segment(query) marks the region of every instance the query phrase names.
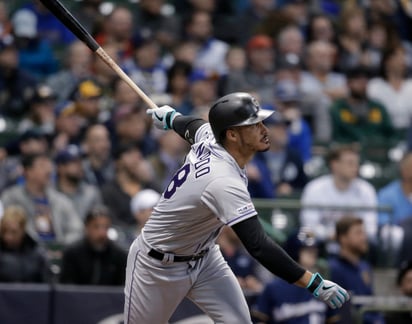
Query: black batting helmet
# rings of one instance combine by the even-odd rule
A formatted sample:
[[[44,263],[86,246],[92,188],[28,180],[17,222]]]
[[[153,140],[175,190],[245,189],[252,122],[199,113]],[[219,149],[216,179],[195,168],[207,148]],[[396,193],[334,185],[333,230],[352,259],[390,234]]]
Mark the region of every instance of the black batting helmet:
[[[222,97],[215,102],[210,109],[208,118],[213,132],[217,142],[221,142],[224,137],[224,131],[231,127],[237,126],[252,125],[260,122],[269,117],[274,111],[262,109],[256,99],[248,93],[240,92],[235,92]]]

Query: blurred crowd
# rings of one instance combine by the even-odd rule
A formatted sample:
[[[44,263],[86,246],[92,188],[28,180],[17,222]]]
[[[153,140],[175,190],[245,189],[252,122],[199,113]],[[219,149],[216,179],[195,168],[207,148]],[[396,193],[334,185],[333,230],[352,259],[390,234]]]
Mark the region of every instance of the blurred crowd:
[[[230,0],[160,0],[120,1],[82,0],[62,1],[109,55],[157,105],[170,105],[183,114],[197,115],[206,119],[211,103],[222,95],[237,91],[253,93],[263,107],[279,112],[266,122],[272,145],[267,152],[257,154],[247,167],[250,192],[253,198],[291,197],[303,203],[298,226],[283,246],[299,233],[312,237],[321,255],[337,258],[325,267],[338,273],[349,261],[360,284],[350,289],[360,294],[372,294],[370,283],[362,280],[382,248],[395,250],[390,266],[399,266],[412,258],[408,245],[412,240],[412,155],[408,152],[412,144],[412,3],[400,0]],[[127,248],[139,232],[155,203],[182,161],[190,146],[174,132],[160,132],[152,128],[146,105],[127,84],[38,1],[0,1],[0,257],[0,281],[38,282],[56,280],[66,283],[123,285]],[[224,231],[220,243],[243,288],[272,298],[271,288],[287,289],[278,283],[271,284],[267,274],[250,260],[231,233]],[[343,239],[353,226],[362,227],[353,239]],[[260,314],[274,306],[263,300],[258,301]],[[339,273],[331,279],[345,286]],[[373,182],[378,177],[384,178],[384,182]]]

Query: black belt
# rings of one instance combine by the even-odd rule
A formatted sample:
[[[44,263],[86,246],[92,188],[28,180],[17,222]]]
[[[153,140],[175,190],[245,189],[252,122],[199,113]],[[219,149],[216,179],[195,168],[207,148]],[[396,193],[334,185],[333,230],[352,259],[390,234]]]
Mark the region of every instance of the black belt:
[[[181,256],[183,255],[174,255],[173,261],[176,262],[184,262],[195,261],[200,259],[205,256],[209,249],[204,249],[206,250],[203,250],[197,254],[193,255]],[[152,249],[148,252],[148,255],[158,260],[163,261],[165,254],[156,250]]]

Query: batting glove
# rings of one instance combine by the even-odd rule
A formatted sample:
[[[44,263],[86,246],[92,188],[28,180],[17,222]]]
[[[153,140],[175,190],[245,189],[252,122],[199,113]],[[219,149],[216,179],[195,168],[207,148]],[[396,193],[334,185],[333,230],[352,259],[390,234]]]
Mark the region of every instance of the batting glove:
[[[177,116],[182,115],[173,108],[167,105],[165,105],[155,109],[147,109],[147,114],[151,115],[153,122],[153,123],[156,127],[160,129],[167,130],[172,129],[173,121]]]
[[[337,284],[333,282],[328,280],[324,280],[319,273],[314,273],[307,287],[306,288],[317,298],[323,301],[330,307],[333,309],[340,308],[350,298],[348,292]]]

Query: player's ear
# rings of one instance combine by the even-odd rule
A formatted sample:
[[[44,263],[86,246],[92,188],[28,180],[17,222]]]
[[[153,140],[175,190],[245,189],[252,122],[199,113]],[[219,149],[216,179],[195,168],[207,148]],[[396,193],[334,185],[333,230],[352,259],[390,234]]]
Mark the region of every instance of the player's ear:
[[[234,129],[228,129],[226,132],[226,138],[231,141],[236,141],[237,139],[238,134],[237,133]]]

